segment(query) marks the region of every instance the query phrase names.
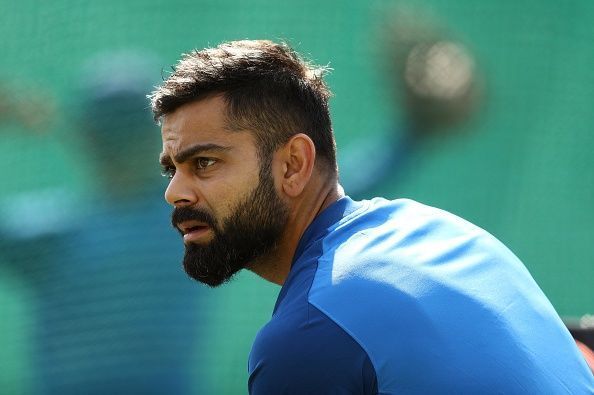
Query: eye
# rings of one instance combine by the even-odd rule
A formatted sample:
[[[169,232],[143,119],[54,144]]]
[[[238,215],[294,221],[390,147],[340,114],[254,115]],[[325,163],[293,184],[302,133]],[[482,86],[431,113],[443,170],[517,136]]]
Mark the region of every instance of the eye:
[[[210,166],[211,166],[217,162],[217,160],[213,158],[203,157],[198,157],[200,158],[196,158],[195,163],[196,168],[199,170],[204,170]]]
[[[171,166],[162,166],[161,173],[162,176],[168,178],[168,179],[172,179],[175,174],[175,167]]]

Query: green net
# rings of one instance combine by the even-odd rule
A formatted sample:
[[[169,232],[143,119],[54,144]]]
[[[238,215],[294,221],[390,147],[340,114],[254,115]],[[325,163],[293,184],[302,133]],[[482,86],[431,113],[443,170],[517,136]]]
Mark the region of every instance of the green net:
[[[594,313],[594,157],[593,76],[594,2],[583,0],[568,2],[427,0],[423,2],[357,1],[152,1],[52,2],[3,0],[0,28],[0,164],[5,175],[0,192],[0,392],[8,394],[67,393],[246,393],[247,355],[256,332],[270,315],[279,289],[245,272],[227,286],[211,291],[188,281],[180,268],[181,244],[169,225],[169,210],[162,198],[163,186],[156,159],[160,146],[159,129],[152,124],[145,96],[183,52],[233,39],[258,38],[285,40],[307,57],[335,69],[327,79],[334,93],[331,103],[343,182],[362,198],[377,194],[390,198],[407,197],[451,211],[492,232],[521,258],[562,317]],[[387,147],[401,140],[416,114],[398,92],[404,89],[395,78],[404,66],[407,33],[414,39],[459,42],[471,55],[479,93],[466,123],[459,122],[414,145],[414,154],[399,162]],[[359,185],[372,173],[374,182],[364,188]],[[448,64],[439,61],[439,74]]]

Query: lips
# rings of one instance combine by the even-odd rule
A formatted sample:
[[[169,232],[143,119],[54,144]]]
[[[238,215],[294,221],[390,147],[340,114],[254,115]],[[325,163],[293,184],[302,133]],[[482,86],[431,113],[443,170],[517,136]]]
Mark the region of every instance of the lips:
[[[203,238],[209,231],[210,227],[207,223],[199,221],[191,220],[193,221],[185,221],[175,225],[182,234],[185,243],[197,241]]]
[[[176,226],[180,231],[184,235],[204,227],[208,227],[209,226],[205,223],[200,221],[193,220],[191,221],[185,221],[178,224]]]

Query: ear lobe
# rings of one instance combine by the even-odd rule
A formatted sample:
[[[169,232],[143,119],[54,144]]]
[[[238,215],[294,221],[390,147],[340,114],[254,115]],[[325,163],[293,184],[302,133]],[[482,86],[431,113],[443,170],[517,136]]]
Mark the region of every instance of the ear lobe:
[[[291,197],[297,197],[303,192],[311,177],[313,170],[316,155],[315,146],[310,137],[301,133],[292,137],[283,147],[283,162],[282,189],[284,193]]]

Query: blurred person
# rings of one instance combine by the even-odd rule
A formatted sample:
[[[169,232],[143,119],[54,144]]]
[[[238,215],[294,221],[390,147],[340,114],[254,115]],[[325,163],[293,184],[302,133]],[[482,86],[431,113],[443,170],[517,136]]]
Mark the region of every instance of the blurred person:
[[[21,238],[25,248],[35,249],[38,240],[51,238],[23,270],[32,277],[38,302],[34,357],[38,380],[35,386],[40,394],[185,394],[203,391],[197,354],[204,294],[175,269],[176,255],[183,253],[174,236],[167,230],[169,210],[163,200],[153,156],[158,152],[159,141],[147,136],[147,130],[154,129],[144,96],[154,82],[149,73],[156,62],[154,55],[131,51],[101,53],[89,60],[84,67],[78,100],[78,125],[85,153],[93,161],[96,189],[68,204],[69,218],[51,232]]]
[[[373,59],[375,63],[385,69],[384,79],[392,100],[393,112],[396,116],[389,127],[374,133],[365,133],[364,137],[342,149],[340,183],[348,190],[351,197],[360,198],[377,194],[388,189],[398,189],[400,183],[412,174],[413,166],[419,164],[423,153],[431,152],[428,147],[438,148],[461,131],[460,127],[471,120],[481,107],[484,94],[484,82],[475,57],[471,50],[435,18],[428,15],[424,9],[401,4],[392,10],[385,10],[378,40],[377,56]],[[359,171],[363,160],[368,171]],[[375,158],[372,162],[365,159],[371,155]]]
[[[323,80],[324,70],[304,61],[288,46],[264,40],[230,42],[184,55],[170,76],[150,96],[155,119],[161,122],[163,146],[160,161],[169,183],[164,196],[173,209],[172,223],[182,236],[185,247],[184,270],[195,280],[215,288],[229,280],[244,268],[282,287],[270,322],[259,331],[248,360],[250,394],[356,393],[360,394],[433,393],[593,393],[594,379],[564,324],[520,260],[489,233],[452,214],[406,199],[353,201],[338,183],[335,146],[328,105],[330,92]]]

